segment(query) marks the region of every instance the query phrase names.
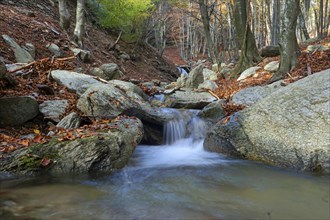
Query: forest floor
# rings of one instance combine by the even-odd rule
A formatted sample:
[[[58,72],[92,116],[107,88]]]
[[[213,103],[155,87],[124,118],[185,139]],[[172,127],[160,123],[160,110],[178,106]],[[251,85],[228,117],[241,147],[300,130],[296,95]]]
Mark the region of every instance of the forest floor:
[[[15,39],[18,44],[23,45],[28,42],[33,44],[36,48],[36,61],[24,70],[30,72],[29,77],[13,76],[18,84],[14,87],[8,87],[4,82],[0,82],[0,97],[28,95],[35,93],[39,94],[37,99],[40,103],[46,100],[67,99],[70,105],[66,113],[74,111],[79,112],[76,108],[77,96],[48,78],[51,70],[60,69],[74,70],[78,68],[87,73],[91,68],[99,66],[104,63],[117,63],[124,75],[122,80],[136,82],[134,83],[156,80],[168,82],[175,81],[179,74],[174,64],[181,65],[187,64],[180,57],[176,48],[171,47],[166,50],[161,58],[153,49],[143,45],[126,43],[120,40],[115,50],[109,50],[118,37],[92,25],[91,21],[88,22],[86,28],[85,49],[93,52],[93,62],[85,63],[75,58],[69,49],[72,45],[69,34],[62,32],[59,26],[57,7],[51,5],[49,1],[39,0],[32,1],[24,0],[16,1],[0,0],[0,35],[6,34]],[[5,153],[11,152],[18,148],[28,146],[34,142],[40,142],[45,141],[45,135],[49,129],[49,125],[41,118],[37,118],[32,123],[28,123],[24,126],[0,128],[0,152]],[[285,78],[285,83],[287,84],[307,76],[307,67],[313,73],[330,68],[330,50],[324,52],[318,51],[311,53],[305,52],[305,45],[299,58],[299,66],[291,71]],[[234,79],[220,79],[216,82],[220,88],[213,92],[220,98],[229,100],[232,94],[246,87],[266,84],[271,75],[262,68],[257,71],[258,76],[249,78],[243,82],[238,82]],[[7,63],[15,63],[14,53],[0,36],[0,57]],[[63,49],[62,58],[53,59],[51,52],[45,47],[49,43],[55,43]],[[54,89],[54,95],[43,94],[38,88],[37,84],[44,84]],[[263,59],[258,65],[262,67],[271,61],[279,60],[279,57]],[[22,135],[32,134],[37,134],[33,140],[21,139]],[[241,106],[233,106],[227,105],[228,111],[234,112],[241,109]],[[118,56],[122,52],[128,53],[132,59],[124,60]],[[328,44],[330,38],[326,38],[313,43]],[[73,33],[73,24],[67,33]],[[93,129],[92,125],[87,129]],[[57,92],[61,90],[65,93]],[[90,20],[94,19],[91,15]]]

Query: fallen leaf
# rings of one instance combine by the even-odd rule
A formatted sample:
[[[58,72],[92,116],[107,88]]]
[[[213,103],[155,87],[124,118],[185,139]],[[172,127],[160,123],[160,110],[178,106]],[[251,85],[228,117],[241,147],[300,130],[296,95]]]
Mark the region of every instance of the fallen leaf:
[[[40,165],[44,167],[45,167],[51,164],[52,162],[53,161],[49,158],[45,157],[41,160]]]

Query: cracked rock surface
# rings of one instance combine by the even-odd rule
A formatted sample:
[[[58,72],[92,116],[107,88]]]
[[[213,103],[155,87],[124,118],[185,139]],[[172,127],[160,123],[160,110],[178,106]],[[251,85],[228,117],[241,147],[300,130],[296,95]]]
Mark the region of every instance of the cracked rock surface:
[[[239,155],[249,159],[262,161],[276,166],[308,171],[320,171],[326,173],[330,173],[330,85],[330,69],[314,74],[299,81],[282,88],[274,92],[253,106],[235,114],[231,118],[227,123],[217,123],[208,133],[204,145],[207,150]]]

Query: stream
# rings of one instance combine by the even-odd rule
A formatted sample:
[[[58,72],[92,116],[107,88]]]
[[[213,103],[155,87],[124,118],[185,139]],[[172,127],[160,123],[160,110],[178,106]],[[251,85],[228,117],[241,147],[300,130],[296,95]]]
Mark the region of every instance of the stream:
[[[88,175],[16,179],[1,181],[0,198],[0,210],[7,219],[17,219],[13,216],[6,214],[7,210],[22,219],[93,219],[97,220],[120,219],[287,219],[330,219],[329,197],[330,193],[329,176],[318,176],[306,173],[300,173],[272,167],[259,163],[231,158],[224,155],[203,151],[203,140],[199,135],[203,129],[203,122],[194,116],[190,121],[190,133],[188,137],[183,118],[165,125],[165,144],[160,146],[151,146],[141,145],[137,147],[129,163],[125,168],[110,175]]]

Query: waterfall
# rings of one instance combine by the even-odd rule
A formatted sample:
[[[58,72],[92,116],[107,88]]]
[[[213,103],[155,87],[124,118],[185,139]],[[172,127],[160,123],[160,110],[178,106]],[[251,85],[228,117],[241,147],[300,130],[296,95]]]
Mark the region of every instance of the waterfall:
[[[172,114],[175,116],[174,119],[168,122],[164,126],[163,135],[165,144],[170,145],[179,140],[186,138],[191,138],[194,140],[199,140],[205,137],[206,132],[207,128],[206,122],[201,119],[197,116],[198,112],[197,110],[184,110],[168,109],[164,109],[164,113],[168,114]]]

